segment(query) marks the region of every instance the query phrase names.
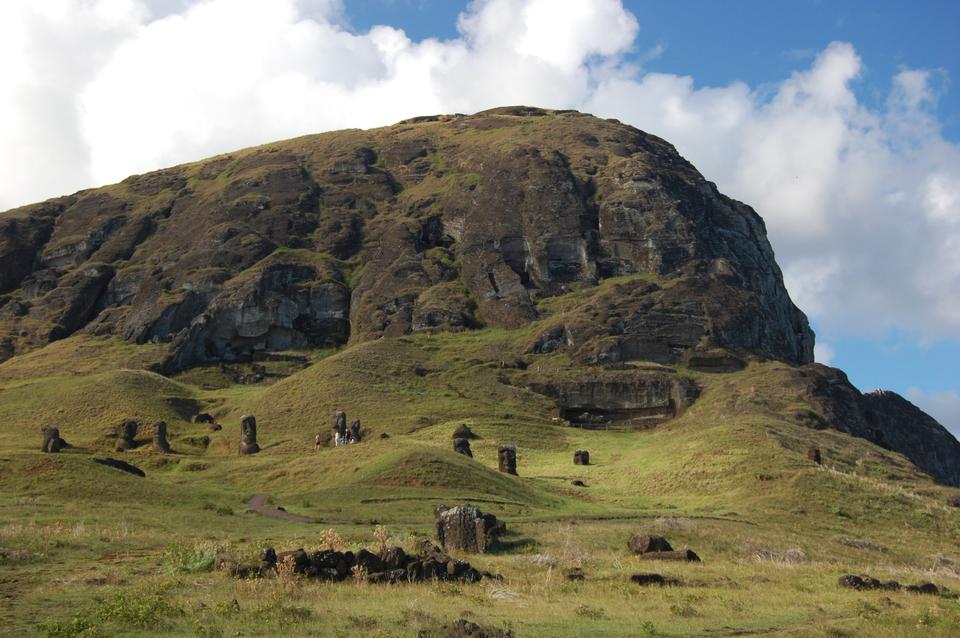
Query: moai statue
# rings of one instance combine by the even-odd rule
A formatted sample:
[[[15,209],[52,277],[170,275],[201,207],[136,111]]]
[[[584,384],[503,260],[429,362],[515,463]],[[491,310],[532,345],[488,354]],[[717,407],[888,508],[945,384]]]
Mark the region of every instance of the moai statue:
[[[450,508],[442,506],[435,509],[435,537],[444,551],[458,551],[484,553],[493,545],[498,537],[506,532],[506,525],[491,514],[485,514],[476,508],[463,506]]]
[[[347,424],[346,412],[339,410],[335,413],[333,429],[335,434],[335,445],[338,445],[341,441],[346,442]]]
[[[353,442],[359,443],[361,440],[361,423],[359,419],[355,419],[351,424],[350,429],[350,434]]]
[[[251,415],[242,416],[241,423],[241,431],[240,454],[255,454],[259,452],[260,448],[257,442],[256,421],[255,417]]]
[[[172,452],[167,437],[167,426],[165,422],[159,421],[153,425],[152,436],[152,447],[155,452],[166,454]]]
[[[46,453],[57,453],[68,444],[60,437],[58,428],[54,427],[42,427],[43,440],[42,451]]]
[[[469,440],[465,438],[454,438],[453,441],[453,448],[455,452],[465,455],[472,458],[473,457],[471,449]]]
[[[573,460],[574,464],[579,465],[590,465],[589,455],[589,451],[583,450],[577,450],[574,454]]]
[[[131,420],[126,420],[119,425],[117,429],[117,441],[115,449],[119,452],[130,450],[136,447],[135,438],[138,432],[139,426],[138,422]]]
[[[515,446],[509,445],[500,445],[498,449],[498,453],[499,471],[505,473],[517,475],[516,464],[516,450]]]
[[[814,462],[819,465],[822,463],[821,452],[819,448],[815,447],[808,448],[808,459]]]

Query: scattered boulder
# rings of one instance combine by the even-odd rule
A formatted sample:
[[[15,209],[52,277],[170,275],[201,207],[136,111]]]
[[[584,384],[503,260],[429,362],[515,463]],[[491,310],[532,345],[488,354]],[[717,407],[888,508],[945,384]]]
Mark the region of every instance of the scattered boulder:
[[[573,461],[575,465],[590,465],[589,455],[589,451],[583,450],[575,450]]]
[[[459,424],[453,433],[452,438],[457,439],[466,439],[471,440],[479,438],[466,424]]]
[[[358,553],[336,551],[328,549],[308,553],[303,548],[278,553],[272,546],[262,550],[257,564],[246,565],[224,558],[217,561],[217,568],[239,578],[267,578],[275,576],[280,566],[291,565],[294,573],[309,578],[338,582],[352,577],[359,572],[368,584],[396,584],[429,580],[446,580],[470,583],[477,582],[483,578],[499,578],[492,574],[479,572],[466,561],[455,560],[428,541],[420,541],[417,555],[408,555],[401,547],[388,547],[379,555],[362,548]]]
[[[637,558],[643,560],[665,560],[678,561],[701,562],[700,558],[696,553],[689,549],[675,551],[669,551],[651,552],[637,555]]]
[[[570,481],[571,485],[573,485],[579,487],[586,487],[586,484],[581,480],[577,479]]]
[[[222,430],[222,425],[218,423],[213,423],[207,426],[207,431],[212,432],[216,432]]]
[[[417,635],[417,638],[516,638],[513,630],[483,626],[466,619],[461,618],[449,625],[441,625],[435,628],[421,630]]]
[[[57,453],[62,449],[68,445],[60,436],[58,427],[44,427],[42,430],[43,438],[42,451],[46,453]]]
[[[256,420],[254,416],[250,415],[246,415],[241,418],[241,440],[239,450],[242,455],[255,454],[259,452],[260,448],[257,442]]]
[[[124,461],[107,457],[108,458],[93,458],[93,462],[126,472],[142,478],[146,476],[144,471],[133,465]]]
[[[655,585],[664,586],[679,585],[680,581],[676,579],[665,577],[663,575],[655,573],[638,573],[630,576],[630,581],[636,584],[645,586],[648,585]]]
[[[637,533],[633,535],[628,541],[627,545],[630,551],[634,554],[642,554],[654,552],[669,552],[674,550],[669,543],[664,537]]]
[[[509,445],[500,445],[498,449],[498,463],[500,472],[517,475],[516,462],[516,450],[515,446]]]
[[[454,438],[453,441],[453,448],[455,452],[472,458],[473,456],[471,449],[469,440],[465,438]]]
[[[810,447],[807,454],[807,458],[816,464],[820,465],[822,462],[821,452],[819,448],[815,447]]]
[[[896,581],[884,581],[868,576],[861,576],[848,574],[839,577],[838,584],[840,587],[864,591],[868,590],[901,591],[932,595],[938,595],[942,592],[935,584],[926,582],[915,585],[904,586]]]
[[[586,576],[582,568],[576,567],[565,570],[564,575],[565,580],[570,581],[582,581],[586,579]]]
[[[194,418],[194,423],[201,424],[205,423],[210,424],[214,423],[214,417],[208,413],[198,413]]]
[[[956,495],[948,498],[946,503],[950,506],[960,508],[960,495]]]
[[[167,426],[165,422],[159,421],[153,425],[152,442],[152,447],[155,452],[166,454],[172,452],[167,437]]]
[[[457,507],[449,508],[441,506],[435,510],[435,526],[436,538],[442,548],[447,551],[458,551],[483,553],[495,542],[498,537],[506,532],[506,527],[504,523],[498,521],[494,515],[482,513],[478,508],[470,507]]]
[[[385,439],[390,438],[390,435],[386,432],[381,432],[379,436],[380,436],[381,439]]]
[[[127,451],[136,447],[135,438],[139,429],[139,423],[132,420],[126,420],[117,427],[117,442],[115,448],[117,452]]]

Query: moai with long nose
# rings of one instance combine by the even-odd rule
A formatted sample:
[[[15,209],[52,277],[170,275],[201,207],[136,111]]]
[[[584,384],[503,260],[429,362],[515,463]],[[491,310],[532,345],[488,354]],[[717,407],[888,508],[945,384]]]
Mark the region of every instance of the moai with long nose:
[[[260,447],[257,442],[256,418],[251,415],[242,416],[241,423],[241,431],[240,454],[255,454],[260,451]]]

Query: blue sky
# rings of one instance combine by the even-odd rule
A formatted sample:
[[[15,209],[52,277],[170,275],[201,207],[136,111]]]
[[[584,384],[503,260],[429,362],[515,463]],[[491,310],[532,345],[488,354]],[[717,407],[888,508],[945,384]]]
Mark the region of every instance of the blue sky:
[[[763,216],[791,295],[811,319],[818,336],[818,360],[841,367],[861,389],[888,388],[905,395],[960,434],[960,91],[959,2],[692,0],[679,1],[627,0],[254,0],[4,0],[0,13],[0,210],[245,146],[338,128],[382,126],[423,113],[468,112],[514,102],[577,109],[621,120],[667,139],[725,193],[753,206]]]

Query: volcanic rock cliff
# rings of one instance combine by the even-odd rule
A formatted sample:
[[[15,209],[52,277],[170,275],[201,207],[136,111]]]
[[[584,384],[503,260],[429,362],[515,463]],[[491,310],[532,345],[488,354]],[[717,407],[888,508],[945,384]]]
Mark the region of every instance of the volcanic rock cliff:
[[[761,219],[750,207],[724,196],[667,142],[626,125],[576,112],[510,106],[474,114],[415,118],[383,129],[338,131],[271,144],[126,179],[119,183],[0,214],[0,361],[74,334],[113,335],[134,343],[168,343],[163,372],[171,373],[204,363],[250,359],[259,352],[346,344],[426,330],[468,330],[484,326],[527,330],[525,345],[516,355],[534,357],[564,350],[579,365],[611,367],[638,361],[712,371],[736,370],[752,357],[775,359],[799,366],[813,362],[814,334],[786,291]],[[621,380],[615,388],[542,381],[530,389],[555,397],[566,416],[582,407],[621,415],[670,417],[696,398],[696,389],[666,370]],[[883,406],[851,389],[858,414],[875,414],[858,436],[902,427],[884,416]],[[910,459],[946,480],[958,481],[959,443],[937,467]],[[880,437],[890,446],[901,440],[889,434]],[[560,303],[578,292],[578,304]]]

